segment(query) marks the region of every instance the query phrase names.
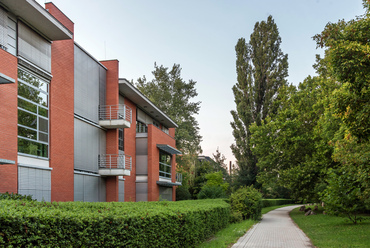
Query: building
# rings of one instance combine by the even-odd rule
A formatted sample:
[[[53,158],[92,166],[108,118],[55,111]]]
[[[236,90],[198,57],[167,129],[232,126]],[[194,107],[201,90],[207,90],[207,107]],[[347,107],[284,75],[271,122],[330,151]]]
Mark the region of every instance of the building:
[[[74,23],[52,3],[46,3],[44,8],[33,0],[0,0],[0,192],[10,192],[32,195],[35,199],[49,201],[155,201],[160,199],[175,200],[175,187],[181,184],[181,175],[176,174],[175,156],[180,153],[175,146],[175,129],[177,125],[128,81],[119,77],[119,60],[98,61],[73,40]]]

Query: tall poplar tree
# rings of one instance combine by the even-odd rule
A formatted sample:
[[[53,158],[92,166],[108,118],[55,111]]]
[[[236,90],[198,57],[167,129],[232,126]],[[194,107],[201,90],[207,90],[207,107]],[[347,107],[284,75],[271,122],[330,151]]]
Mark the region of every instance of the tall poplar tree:
[[[281,40],[277,27],[271,15],[264,21],[255,23],[253,34],[252,33],[248,44],[243,37],[239,39],[235,48],[236,52],[236,60],[237,82],[233,87],[233,91],[235,99],[236,110],[231,111],[233,118],[232,126],[235,143],[231,147],[233,153],[237,161],[238,168],[238,175],[237,184],[242,185],[250,185],[256,183],[256,176],[258,172],[257,165],[257,158],[251,153],[250,137],[251,139],[250,125],[255,122],[258,126],[268,116],[276,112],[278,108],[274,103],[278,96],[277,93],[280,87],[287,84],[288,68],[288,57],[280,49]]]

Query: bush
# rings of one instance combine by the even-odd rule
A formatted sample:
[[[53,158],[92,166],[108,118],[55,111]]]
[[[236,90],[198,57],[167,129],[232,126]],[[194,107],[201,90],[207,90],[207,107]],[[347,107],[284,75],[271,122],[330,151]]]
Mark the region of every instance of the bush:
[[[288,204],[292,204],[294,201],[290,199],[263,199],[262,202],[262,208],[267,207],[283,205]]]
[[[176,188],[176,201],[186,200],[190,200],[191,199],[191,195],[187,187],[181,186]]]
[[[228,225],[230,214],[230,205],[221,200],[206,200],[171,202],[131,202],[123,203],[111,202],[107,203],[67,202],[54,203],[17,200],[0,200],[0,247],[194,247],[211,236],[216,232]]]
[[[361,184],[353,174],[348,171],[344,170],[335,171],[331,169],[328,180],[328,185],[327,189],[323,193],[323,200],[325,204],[325,210],[330,214],[338,215],[348,217],[355,225],[359,219],[358,215],[366,210],[366,204],[364,204],[363,195],[364,190],[361,186]]]
[[[197,194],[198,199],[213,199],[222,198],[226,198],[226,193],[223,187],[222,186],[210,185],[206,185],[202,187],[201,191]]]
[[[35,201],[37,200],[32,199],[32,196],[30,195],[23,195],[15,193],[10,193],[10,195],[7,191],[6,193],[0,193],[0,200],[6,199],[19,200]]]
[[[239,188],[236,192],[232,193],[230,197],[230,202],[232,211],[240,212],[242,215],[244,220],[245,219],[249,219],[257,220],[261,218],[262,200],[262,196],[257,190],[252,187],[254,186],[251,186],[247,187],[243,187]]]

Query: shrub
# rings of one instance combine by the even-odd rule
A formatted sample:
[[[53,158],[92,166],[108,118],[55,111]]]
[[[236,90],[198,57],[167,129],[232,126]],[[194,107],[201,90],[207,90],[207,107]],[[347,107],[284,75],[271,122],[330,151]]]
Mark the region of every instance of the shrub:
[[[323,193],[323,200],[325,204],[325,210],[330,214],[339,215],[348,217],[355,225],[359,219],[358,214],[363,212],[367,209],[362,197],[364,191],[361,187],[361,183],[357,180],[356,176],[354,176],[349,172],[345,170],[341,170],[337,171],[331,170],[329,176],[327,189]]]
[[[230,197],[230,201],[231,207],[234,212],[236,211],[241,213],[243,217],[243,219],[248,219],[250,218],[254,220],[257,220],[261,218],[262,200],[262,196],[257,190],[252,187],[254,186],[250,186],[248,187],[243,187],[239,188],[236,192],[232,193]]]
[[[30,195],[23,195],[15,193],[11,193],[5,192],[7,193],[0,193],[0,200],[4,199],[21,200],[34,201],[36,200],[32,199],[32,196]]]
[[[197,194],[198,199],[211,199],[222,198],[226,198],[226,193],[223,187],[222,186],[210,185],[206,185],[202,187],[201,191]]]
[[[181,186],[177,188],[176,189],[176,201],[186,200],[190,200],[191,199],[191,195],[187,187]]]
[[[290,199],[263,199],[262,202],[262,208],[266,207],[275,206],[283,205],[288,204],[292,204],[294,201]]]
[[[206,200],[171,202],[131,202],[123,203],[111,202],[107,203],[67,202],[54,203],[17,200],[0,200],[0,247],[194,247],[211,236],[216,232],[228,225],[230,214],[230,205],[221,200]]]

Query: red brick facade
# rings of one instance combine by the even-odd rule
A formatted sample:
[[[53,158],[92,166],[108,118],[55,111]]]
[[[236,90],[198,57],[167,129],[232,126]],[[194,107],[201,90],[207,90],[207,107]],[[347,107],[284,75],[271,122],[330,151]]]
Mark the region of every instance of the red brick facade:
[[[7,84],[0,84],[0,155],[0,159],[3,159],[15,161],[15,164],[0,164],[0,173],[1,177],[0,182],[0,193],[9,192],[17,192],[17,144],[17,125],[18,119],[17,110],[17,58],[4,50],[0,49],[0,73],[13,79],[16,81],[15,83]]]
[[[53,77],[51,81],[49,94],[50,98],[50,118],[50,167],[53,168],[51,175],[51,201],[73,201],[74,189],[74,41],[72,40],[54,41],[52,44],[52,73]],[[47,3],[46,7],[52,15],[73,33],[73,24],[53,3]]]
[[[73,201],[75,192],[74,183],[75,174],[75,148],[75,118],[83,119],[87,125],[92,125],[102,133],[106,135],[106,154],[119,154],[118,139],[119,133],[118,129],[105,129],[97,125],[96,121],[86,120],[79,116],[75,115],[74,73],[75,67],[75,46],[73,38],[68,40],[69,35],[65,35],[65,40],[53,41],[51,45],[51,73],[52,77],[49,88],[49,128],[48,132],[49,138],[49,161],[51,184],[51,201]],[[17,75],[18,61],[16,57],[1,49],[0,50],[0,73],[15,80],[15,83],[5,84],[0,84],[0,159],[12,160],[16,164],[0,164],[0,193],[7,192],[18,192],[18,138],[18,92]],[[156,144],[166,144],[175,148],[175,128],[169,128],[169,134],[154,126],[148,122],[148,201],[159,201],[159,187],[157,183],[159,179],[159,150]],[[124,176],[124,201],[136,201],[136,117],[137,103],[125,97],[123,103],[132,110],[132,122],[130,128],[124,128],[124,149],[125,155],[131,156],[132,160],[131,176]],[[106,69],[106,105],[119,105],[119,60],[109,60],[100,62]],[[107,176],[104,181],[106,201],[119,201],[119,176]],[[49,13],[73,34],[74,30],[74,23],[52,3],[46,3],[45,6]],[[175,156],[172,155],[172,182],[175,182],[176,169],[175,164]],[[78,175],[93,173],[95,178],[99,177],[98,172],[80,171],[76,171]],[[39,165],[28,164],[23,166],[37,169]],[[175,187],[172,187],[173,193],[173,200],[175,200]],[[39,158],[32,156],[31,163]],[[46,158],[42,158],[43,163],[47,162]],[[98,154],[91,154],[95,156],[98,160]],[[28,154],[21,154],[27,158]]]

